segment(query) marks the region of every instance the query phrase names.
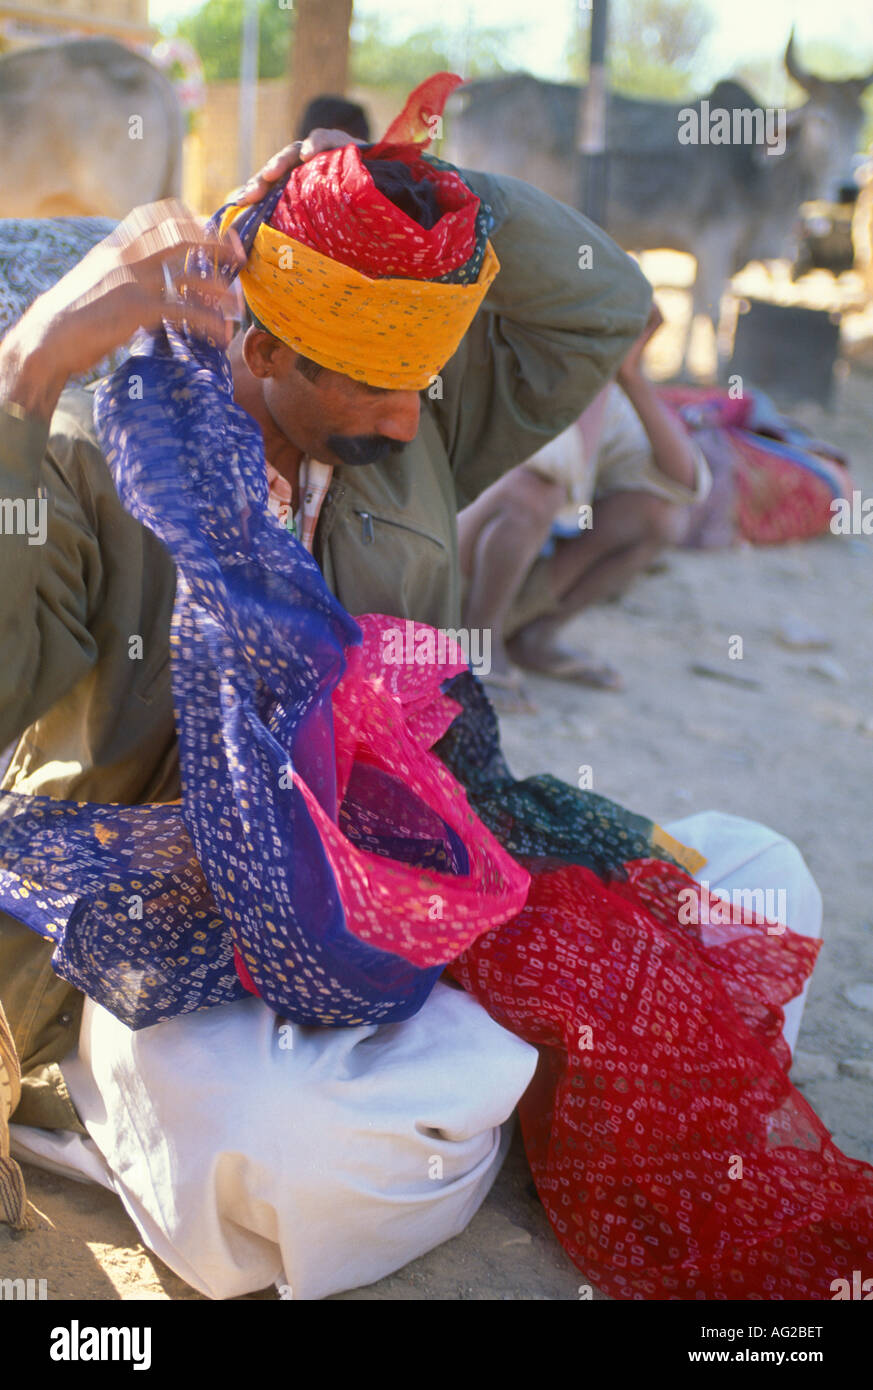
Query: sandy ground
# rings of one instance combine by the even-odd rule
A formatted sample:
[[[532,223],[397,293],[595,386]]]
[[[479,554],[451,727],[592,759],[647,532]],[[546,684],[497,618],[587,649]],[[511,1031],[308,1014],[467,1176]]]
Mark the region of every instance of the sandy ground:
[[[620,668],[627,684],[623,694],[593,692],[538,678],[530,682],[540,715],[503,718],[504,743],[516,775],[545,770],[572,782],[581,763],[592,765],[595,789],[664,823],[699,809],[718,808],[769,823],[797,841],[820,885],[825,905],[824,948],[811,985],[792,1076],[848,1154],[873,1161],[873,940],[870,767],[873,753],[873,539],[828,537],[801,545],[704,554],[671,553],[661,571],[644,579],[622,600],[578,618],[567,634]],[[356,1300],[577,1299],[584,1279],[563,1254],[537,1201],[518,1137],[488,1200],[463,1234],[376,1285],[339,1296]],[[99,1189],[28,1169],[25,1174],[40,1226],[17,1242],[0,1226],[0,1273],[7,1277],[46,1278],[50,1299],[195,1299],[199,1297],[144,1247],[116,1197]],[[815,432],[841,445],[853,458],[856,486],[873,497],[873,369],[857,356],[830,413],[809,405],[791,411]],[[781,626],[797,619],[828,633],[825,651],[789,649],[779,639]],[[696,662],[758,682],[752,689],[694,675]],[[667,371],[676,341],[667,330],[656,366]],[[728,661],[728,639],[743,637],[743,661]],[[276,1299],[272,1288],[248,1297]]]

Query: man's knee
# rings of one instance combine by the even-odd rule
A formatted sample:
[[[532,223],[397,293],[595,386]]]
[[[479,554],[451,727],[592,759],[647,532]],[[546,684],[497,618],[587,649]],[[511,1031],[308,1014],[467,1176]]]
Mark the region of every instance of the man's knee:
[[[511,500],[519,510],[519,518],[529,524],[547,527],[567,500],[567,491],[565,485],[542,476],[532,469],[522,466],[513,471]]]
[[[653,554],[666,547],[677,544],[684,534],[686,508],[648,492],[627,490],[610,494],[595,505],[594,518],[595,532],[598,525],[598,515],[615,529],[617,539],[627,545],[634,544],[649,548]]]
[[[518,466],[502,477],[475,501],[458,515],[459,537],[462,547],[471,539],[481,536],[486,530],[491,537],[492,528],[498,528],[503,538],[510,530],[527,536],[533,528],[546,533],[555,516],[568,499],[565,485],[550,480],[523,466]]]
[[[642,538],[659,550],[676,544],[684,531],[684,508],[674,503],[652,495],[644,495],[640,510],[642,526]]]

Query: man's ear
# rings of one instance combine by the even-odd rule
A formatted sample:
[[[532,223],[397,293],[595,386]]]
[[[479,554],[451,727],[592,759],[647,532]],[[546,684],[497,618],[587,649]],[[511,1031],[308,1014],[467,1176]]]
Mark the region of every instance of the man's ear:
[[[251,325],[246,332],[242,346],[242,352],[245,363],[254,376],[263,379],[274,377],[284,373],[291,364],[283,361],[284,356],[292,357],[291,350],[270,332]]]

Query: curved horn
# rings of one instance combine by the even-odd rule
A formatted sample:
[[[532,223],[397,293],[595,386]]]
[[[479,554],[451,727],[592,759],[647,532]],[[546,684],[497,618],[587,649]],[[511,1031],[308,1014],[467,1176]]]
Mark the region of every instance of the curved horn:
[[[795,44],[795,30],[792,28],[784,59],[786,69],[793,80],[810,93],[818,85],[819,79],[802,67],[797,56]]]

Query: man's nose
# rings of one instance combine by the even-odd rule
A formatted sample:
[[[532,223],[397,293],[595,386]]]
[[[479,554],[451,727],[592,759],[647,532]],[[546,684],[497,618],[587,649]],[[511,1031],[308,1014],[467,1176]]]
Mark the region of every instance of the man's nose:
[[[417,434],[420,417],[420,397],[418,392],[392,392],[390,397],[386,397],[375,426],[374,432],[403,443],[410,442]]]

